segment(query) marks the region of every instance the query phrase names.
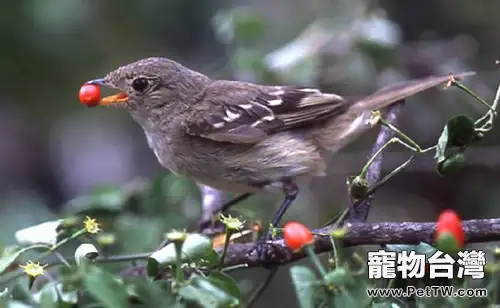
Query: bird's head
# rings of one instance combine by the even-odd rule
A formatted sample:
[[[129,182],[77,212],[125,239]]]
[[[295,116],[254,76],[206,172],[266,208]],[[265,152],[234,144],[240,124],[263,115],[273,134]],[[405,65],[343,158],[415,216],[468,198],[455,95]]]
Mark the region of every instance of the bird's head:
[[[185,100],[187,95],[194,93],[195,94],[207,84],[209,79],[205,76],[196,72],[192,71],[176,62],[165,58],[154,57],[139,60],[115,69],[102,78],[91,80],[85,83],[107,87],[119,91],[117,94],[104,97],[101,99],[98,105],[103,106],[111,106],[134,111],[146,111],[163,107],[173,101],[181,101]]]

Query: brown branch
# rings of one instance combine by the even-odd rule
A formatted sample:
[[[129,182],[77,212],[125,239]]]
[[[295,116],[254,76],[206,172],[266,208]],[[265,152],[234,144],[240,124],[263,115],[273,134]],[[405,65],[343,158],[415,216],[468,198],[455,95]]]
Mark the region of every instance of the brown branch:
[[[347,232],[343,240],[344,247],[364,245],[405,244],[417,244],[421,242],[432,243],[435,230],[435,222],[418,223],[414,222],[384,222],[371,224],[363,223],[346,223]],[[246,264],[250,267],[265,267],[282,265],[307,257],[303,252],[295,253],[291,253],[284,243],[282,239],[278,239],[269,243],[267,250],[267,256],[264,260],[257,257],[256,248],[256,244],[252,243],[236,244],[231,244],[228,248],[227,254],[225,260],[225,265],[229,266],[241,264]],[[500,241],[500,218],[495,219],[468,220],[463,222],[464,229],[467,243],[472,243],[496,241]],[[333,250],[329,236],[316,236],[315,241],[315,247],[317,254]],[[314,230],[314,234],[328,234],[330,226],[323,229]]]
[[[364,222],[367,220],[369,212],[371,208],[373,198],[373,194],[368,196],[362,201],[351,205],[349,215],[347,220],[351,222]],[[369,167],[366,176],[366,178],[372,187],[379,181],[382,167],[383,153],[380,153]],[[382,126],[372,149],[371,157],[390,140],[394,135],[394,131],[384,126]],[[397,118],[404,104],[404,99],[398,103],[394,104],[388,108],[388,110],[386,118],[387,122],[395,126],[397,121]]]

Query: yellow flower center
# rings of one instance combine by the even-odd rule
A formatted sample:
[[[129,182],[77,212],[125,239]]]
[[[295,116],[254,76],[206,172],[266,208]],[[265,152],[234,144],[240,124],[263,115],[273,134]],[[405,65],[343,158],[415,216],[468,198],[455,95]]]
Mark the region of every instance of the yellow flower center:
[[[33,263],[32,261],[28,261],[26,265],[20,265],[21,269],[22,267],[24,271],[27,275],[34,277],[45,274],[44,273],[44,268],[48,265],[43,265],[43,266],[38,263]]]
[[[88,233],[92,233],[94,234],[100,231],[99,223],[96,222],[96,220],[87,216],[84,222],[84,226]]]

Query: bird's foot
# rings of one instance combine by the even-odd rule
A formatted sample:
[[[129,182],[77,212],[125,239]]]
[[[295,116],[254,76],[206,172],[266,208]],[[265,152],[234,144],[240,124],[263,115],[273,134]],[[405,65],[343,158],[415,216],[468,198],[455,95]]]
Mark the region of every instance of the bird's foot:
[[[269,263],[269,260],[273,257],[271,256],[272,252],[272,246],[273,244],[269,242],[272,238],[271,232],[269,231],[259,239],[256,244],[256,249],[257,259],[263,264]]]

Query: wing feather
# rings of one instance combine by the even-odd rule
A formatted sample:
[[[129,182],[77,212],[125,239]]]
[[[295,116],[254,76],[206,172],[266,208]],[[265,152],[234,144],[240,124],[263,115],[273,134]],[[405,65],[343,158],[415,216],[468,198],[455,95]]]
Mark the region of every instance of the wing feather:
[[[185,123],[186,130],[189,134],[200,136],[214,140],[235,143],[255,143],[276,132],[292,129],[338,114],[347,107],[342,97],[332,94],[325,94],[315,89],[287,87],[264,87],[236,95],[221,95],[215,98],[211,97],[211,104],[214,108],[194,113]],[[235,88],[234,91],[242,91],[242,88]],[[228,102],[228,98],[237,97]],[[229,92],[233,89],[225,89]]]

